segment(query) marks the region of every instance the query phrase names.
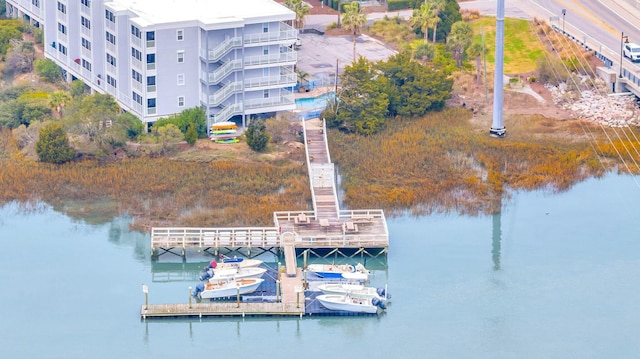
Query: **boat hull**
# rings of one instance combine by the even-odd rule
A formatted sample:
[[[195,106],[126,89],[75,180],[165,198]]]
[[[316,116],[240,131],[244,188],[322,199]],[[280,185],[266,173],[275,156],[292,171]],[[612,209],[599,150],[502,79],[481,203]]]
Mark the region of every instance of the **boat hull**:
[[[221,269],[230,268],[240,268],[257,267],[263,264],[263,261],[255,259],[244,259],[241,261],[226,261],[221,263],[217,263],[217,268]]]
[[[211,299],[228,297],[252,293],[265,281],[261,278],[248,278],[246,279],[242,279],[231,281],[211,283],[207,283],[204,290],[198,295],[203,299]]]
[[[245,267],[243,268],[233,268],[219,269],[214,271],[214,276],[208,280],[212,283],[222,280],[238,279],[249,278],[261,278],[267,269],[263,268],[253,267]]]
[[[373,287],[366,287],[362,285],[355,284],[331,283],[326,284],[318,285],[318,289],[324,293],[322,294],[345,295],[349,295],[353,297],[362,298],[375,298],[386,302],[387,298],[381,296],[378,289]]]
[[[372,304],[371,299],[363,298],[356,298],[346,295],[324,294],[318,296],[317,299],[324,307],[330,310],[351,312],[358,313],[377,314],[380,308]]]
[[[314,273],[321,278],[342,278],[351,280],[366,281],[368,278],[369,271],[360,265],[354,266],[348,264],[340,265],[316,264],[311,264],[307,266],[307,270]]]

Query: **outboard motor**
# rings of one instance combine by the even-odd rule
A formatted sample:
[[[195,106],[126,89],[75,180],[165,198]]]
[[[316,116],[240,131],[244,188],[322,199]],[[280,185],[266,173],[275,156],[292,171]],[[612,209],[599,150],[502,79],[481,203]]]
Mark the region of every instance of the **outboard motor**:
[[[209,269],[202,273],[201,276],[198,278],[202,281],[208,280],[214,276],[214,271],[211,269]]]
[[[390,299],[391,297],[391,295],[386,292],[385,288],[376,288],[376,291],[379,296],[383,298]]]
[[[386,310],[387,308],[385,304],[381,301],[376,298],[372,298],[372,305],[376,306],[383,310]]]
[[[196,285],[194,293],[193,292],[193,297],[199,297],[200,293],[204,292],[205,286],[203,283],[200,283]]]

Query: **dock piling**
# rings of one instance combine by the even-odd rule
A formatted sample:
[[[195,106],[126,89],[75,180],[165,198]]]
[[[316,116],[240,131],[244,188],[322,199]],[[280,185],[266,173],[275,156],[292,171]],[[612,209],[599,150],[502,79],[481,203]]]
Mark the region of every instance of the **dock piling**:
[[[192,307],[192,287],[190,286],[188,287],[189,293],[189,309],[193,308]]]

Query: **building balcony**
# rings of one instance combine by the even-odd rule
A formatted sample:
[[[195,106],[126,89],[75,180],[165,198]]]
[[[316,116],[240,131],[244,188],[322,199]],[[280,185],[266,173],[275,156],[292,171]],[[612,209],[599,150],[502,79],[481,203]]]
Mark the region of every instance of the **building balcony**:
[[[81,32],[87,39],[91,39],[91,30],[85,27],[86,26],[81,26]]]
[[[281,64],[295,64],[297,60],[297,54],[294,50],[289,50],[283,53],[264,55],[246,57],[244,60],[245,68],[254,68],[266,65]]]
[[[156,43],[155,40],[147,40],[146,43],[146,48],[148,49],[152,49],[156,47]]]
[[[244,88],[242,81],[237,81],[226,85],[218,90],[212,95],[209,96],[208,101],[208,106],[218,106],[225,100],[234,94],[242,92]]]
[[[265,98],[246,100],[244,103],[244,108],[247,110],[261,108],[265,108],[277,106],[288,105],[295,104],[295,95],[289,92],[284,92],[281,96]]]
[[[106,41],[106,49],[112,54],[117,54],[116,46],[110,42],[108,41]]]
[[[296,85],[297,79],[297,75],[292,72],[277,76],[261,77],[255,78],[245,79],[245,89],[250,89],[255,90],[260,88],[287,87],[292,87]]]
[[[81,52],[82,56],[83,56],[88,59],[91,59],[91,55],[92,55],[90,50],[86,49],[85,47],[81,47]]]
[[[136,90],[138,93],[142,93],[143,91],[143,87],[142,83],[139,82],[135,80],[132,80],[132,89]]]
[[[235,71],[243,69],[243,59],[237,59],[225,63],[221,66],[208,74],[205,72],[202,73],[202,80],[210,84],[214,84],[218,83],[226,78],[230,74]]]
[[[201,53],[201,57],[209,61],[217,61],[234,49],[242,47],[243,42],[241,37],[234,37],[226,40],[213,49],[203,49]]]
[[[107,19],[104,20],[105,26],[105,28],[111,32],[112,34],[116,34],[117,33],[116,28],[116,24]]]
[[[298,36],[298,30],[292,27],[282,23],[281,22],[279,31],[271,32],[266,32],[250,34],[245,34],[244,39],[244,45],[260,45],[268,43],[294,43]]]
[[[130,39],[132,44],[134,45],[139,49],[143,48],[142,47],[142,39],[139,38],[135,36],[131,35],[131,39]]]
[[[155,93],[157,90],[157,86],[155,85],[147,85],[146,90],[147,93]]]

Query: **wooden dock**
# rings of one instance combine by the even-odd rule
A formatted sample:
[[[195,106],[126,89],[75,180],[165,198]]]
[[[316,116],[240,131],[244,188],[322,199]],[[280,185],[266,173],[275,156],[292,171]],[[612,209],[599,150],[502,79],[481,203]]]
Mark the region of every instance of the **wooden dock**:
[[[389,243],[389,235],[384,212],[380,209],[340,210],[335,181],[335,169],[329,154],[325,122],[318,120],[303,121],[304,136],[312,199],[313,210],[275,212],[273,216],[274,226],[270,227],[197,228],[189,227],[173,227],[153,228],[151,235],[152,257],[156,258],[165,253],[172,253],[185,257],[187,248],[195,248],[206,251],[213,250],[215,255],[219,249],[244,250],[250,257],[252,252],[258,253],[277,250],[280,254],[285,247],[283,237],[287,236],[296,256],[303,250],[311,250],[313,255],[318,251],[344,254],[349,250],[350,255],[365,254],[375,256],[387,254]],[[288,268],[288,274],[293,270]]]

